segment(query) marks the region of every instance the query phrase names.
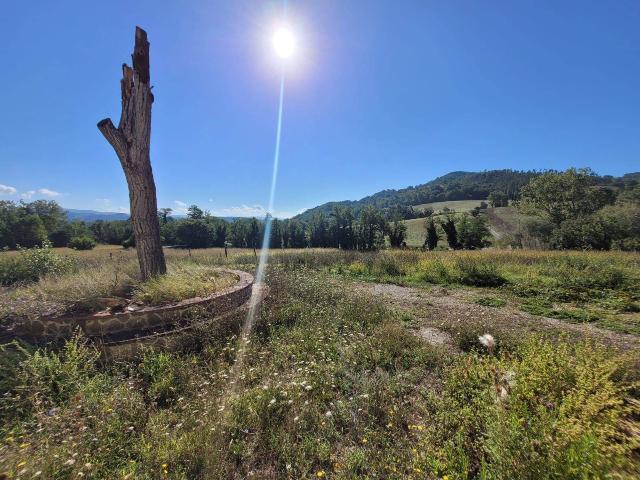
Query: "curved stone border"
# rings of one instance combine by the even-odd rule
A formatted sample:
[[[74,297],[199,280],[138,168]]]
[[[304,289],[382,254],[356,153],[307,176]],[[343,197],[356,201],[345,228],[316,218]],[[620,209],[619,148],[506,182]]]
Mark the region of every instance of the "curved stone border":
[[[238,308],[250,298],[254,279],[251,274],[236,270],[224,270],[239,276],[239,283],[204,298],[193,298],[171,305],[155,307],[146,307],[135,311],[110,314],[97,314],[78,316],[67,316],[55,318],[46,318],[22,319],[11,326],[11,330],[2,335],[21,339],[34,344],[59,343],[72,337],[78,329],[92,340],[106,344],[155,335],[169,331],[176,331],[184,327],[181,323],[185,322],[195,312],[207,311],[207,319],[213,319]]]
[[[193,350],[198,348],[205,338],[216,337],[211,328],[215,323],[225,334],[239,327],[245,319],[252,303],[260,304],[268,294],[268,287],[261,285],[254,285],[249,299],[240,306],[224,313],[222,315],[210,316],[203,320],[177,325],[172,329],[161,332],[154,332],[144,336],[109,342],[98,342],[97,345],[104,358],[111,360],[125,360],[133,358],[143,349],[150,348],[175,351],[188,349]]]

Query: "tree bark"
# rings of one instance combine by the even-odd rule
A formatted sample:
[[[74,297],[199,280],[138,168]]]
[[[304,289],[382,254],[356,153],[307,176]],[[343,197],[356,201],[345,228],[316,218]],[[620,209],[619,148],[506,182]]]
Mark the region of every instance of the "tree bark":
[[[149,54],[149,45],[146,32],[136,26],[134,51],[132,55],[133,68],[123,64],[123,77],[121,81],[122,110],[119,124],[116,129],[109,117],[97,123],[98,128],[115,151],[120,161],[128,184],[130,203],[130,215],[135,238],[137,253],[143,280],[153,276],[166,273],[166,265],[161,243],[157,206],[156,189],[150,159],[151,108],[154,99],[150,85]]]

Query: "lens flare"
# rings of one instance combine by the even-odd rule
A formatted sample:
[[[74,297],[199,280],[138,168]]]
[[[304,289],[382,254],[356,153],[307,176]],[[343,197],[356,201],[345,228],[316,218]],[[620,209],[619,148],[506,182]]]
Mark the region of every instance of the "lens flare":
[[[277,56],[283,59],[291,58],[294,54],[296,49],[296,41],[292,31],[286,27],[282,27],[277,29],[273,36],[273,47]]]
[[[263,241],[255,276],[254,283],[246,317],[241,329],[235,361],[229,372],[229,383],[227,393],[222,397],[222,401],[219,407],[220,412],[224,412],[227,401],[236,395],[240,383],[240,376],[250,342],[250,337],[257,313],[258,308],[268,290],[264,283],[265,272],[268,262],[273,212],[279,165],[280,147],[283,113],[285,78],[285,69],[283,68],[281,73],[279,95],[275,148],[269,200],[267,212],[265,219]],[[276,55],[285,60],[294,55],[296,48],[296,42],[293,33],[287,28],[282,27],[275,32],[273,39],[273,45]],[[284,0],[285,14],[287,5]]]

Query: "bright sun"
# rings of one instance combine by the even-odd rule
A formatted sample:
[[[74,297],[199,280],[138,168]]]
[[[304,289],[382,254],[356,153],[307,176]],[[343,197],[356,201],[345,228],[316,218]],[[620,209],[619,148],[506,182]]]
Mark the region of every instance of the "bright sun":
[[[284,59],[290,58],[294,54],[296,47],[296,43],[295,38],[293,34],[289,29],[285,27],[281,27],[274,33],[273,38],[273,45],[276,55]]]

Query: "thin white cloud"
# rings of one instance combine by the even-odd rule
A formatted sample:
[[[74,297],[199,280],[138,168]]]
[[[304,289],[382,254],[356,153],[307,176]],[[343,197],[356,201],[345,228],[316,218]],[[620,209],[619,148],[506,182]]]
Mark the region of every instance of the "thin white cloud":
[[[20,195],[21,198],[26,200],[31,199],[34,197],[41,197],[54,198],[62,195],[60,192],[54,191],[47,188],[42,188],[35,190],[31,190],[24,192]]]
[[[47,197],[52,198],[60,196],[62,194],[59,192],[55,191],[45,188],[41,188],[37,190],[37,193]]]
[[[266,208],[259,204],[254,205],[244,205],[227,207],[213,210],[212,215],[224,217],[264,217],[267,212]],[[277,218],[288,218],[293,216],[290,212],[280,211],[274,211],[274,216]]]
[[[17,192],[16,188],[7,185],[1,184],[0,185],[0,195],[15,195]]]
[[[175,200],[174,202],[174,206],[173,211],[177,213],[184,214],[186,214],[188,209],[187,207],[188,207],[187,203],[184,202],[179,200]]]

